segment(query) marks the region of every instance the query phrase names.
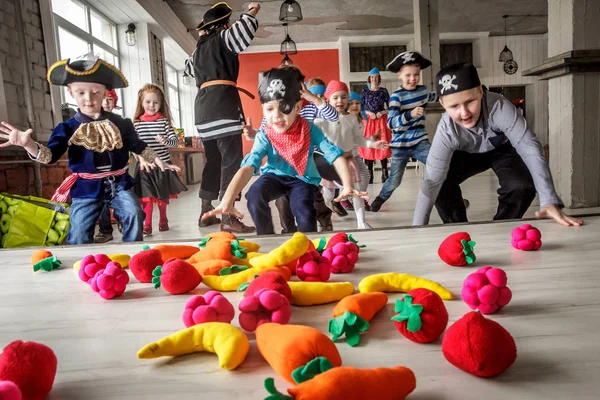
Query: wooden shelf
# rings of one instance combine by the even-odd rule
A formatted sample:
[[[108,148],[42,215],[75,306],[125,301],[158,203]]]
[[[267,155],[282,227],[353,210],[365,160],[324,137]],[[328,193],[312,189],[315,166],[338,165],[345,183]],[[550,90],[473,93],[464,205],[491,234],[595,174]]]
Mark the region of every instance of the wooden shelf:
[[[574,73],[595,72],[600,72],[600,50],[577,50],[563,53],[545,60],[544,63],[536,67],[523,71],[522,76],[536,76],[543,80],[546,80]]]

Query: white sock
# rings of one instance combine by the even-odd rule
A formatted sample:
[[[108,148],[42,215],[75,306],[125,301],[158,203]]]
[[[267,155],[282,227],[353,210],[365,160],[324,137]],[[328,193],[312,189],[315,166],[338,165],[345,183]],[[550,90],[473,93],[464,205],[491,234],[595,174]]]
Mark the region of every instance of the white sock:
[[[363,227],[365,223],[365,203],[364,199],[355,197],[354,199],[353,197],[353,205],[357,220],[357,224],[359,228]]]
[[[328,205],[332,203],[332,202],[335,197],[335,189],[334,189],[323,187],[322,190],[322,192],[325,203],[326,204]]]

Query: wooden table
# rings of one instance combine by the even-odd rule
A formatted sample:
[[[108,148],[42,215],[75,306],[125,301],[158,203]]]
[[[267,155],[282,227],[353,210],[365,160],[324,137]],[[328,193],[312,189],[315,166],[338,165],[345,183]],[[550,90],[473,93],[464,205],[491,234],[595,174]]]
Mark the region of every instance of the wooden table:
[[[567,229],[549,221],[534,222],[542,230],[544,245],[540,252],[519,252],[510,247],[510,232],[517,222],[364,232],[355,233],[356,238],[367,245],[354,273],[346,276],[334,276],[335,280],[349,279],[356,284],[368,274],[391,271],[411,273],[438,281],[458,295],[464,278],[478,267],[489,265],[505,268],[514,299],[504,310],[490,317],[512,332],[518,347],[518,359],[511,369],[496,379],[481,379],[460,371],[444,360],[439,341],[426,345],[413,344],[398,333],[390,319],[397,294],[391,294],[387,308],[377,315],[358,348],[349,348],[342,339],[337,345],[345,365],[367,368],[400,365],[411,367],[417,376],[417,389],[409,398],[415,400],[461,399],[598,399],[600,390],[600,296],[600,217],[587,217],[585,227]],[[34,274],[29,264],[30,250],[0,251],[0,268],[3,272],[0,298],[0,347],[16,339],[39,341],[52,347],[58,355],[59,367],[51,399],[212,399],[264,399],[263,380],[275,374],[258,352],[251,333],[251,349],[246,361],[235,371],[220,370],[215,354],[198,354],[171,359],[137,360],[136,353],[142,346],[183,328],[181,317],[188,295],[172,296],[147,284],[131,283],[122,298],[106,302],[78,279],[70,265],[86,254],[121,252],[136,253],[142,246],[135,245],[84,246],[54,250],[66,267],[51,273]],[[437,256],[437,247],[444,237],[462,228],[468,230],[476,241],[477,264],[470,268],[453,268],[442,263]],[[332,308],[333,304],[315,307],[294,307],[291,323],[311,325],[325,332]],[[470,310],[461,300],[446,302],[452,323]],[[257,239],[267,251],[282,242],[282,236]],[[242,294],[226,294],[236,308]],[[277,376],[277,388],[284,389],[289,385]],[[201,294],[208,290],[202,285],[194,293]]]

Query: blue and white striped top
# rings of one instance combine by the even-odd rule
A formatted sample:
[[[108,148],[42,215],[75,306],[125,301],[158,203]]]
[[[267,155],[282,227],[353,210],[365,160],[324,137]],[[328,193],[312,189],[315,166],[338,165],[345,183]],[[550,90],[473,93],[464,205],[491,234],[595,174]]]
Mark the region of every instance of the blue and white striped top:
[[[394,92],[390,98],[387,124],[393,133],[390,147],[411,147],[428,138],[423,123],[425,118],[425,114],[418,118],[412,118],[410,114],[413,109],[417,107],[426,107],[427,103],[437,101],[437,93],[428,91],[424,85],[418,85],[416,89],[411,91],[401,88]]]
[[[310,103],[303,107],[300,112],[301,117],[309,122],[313,122],[315,119],[320,118],[330,122],[334,122],[338,121],[339,117],[337,110],[327,102],[323,102],[320,106]],[[264,129],[266,122],[266,117],[263,117],[261,122],[260,129]]]

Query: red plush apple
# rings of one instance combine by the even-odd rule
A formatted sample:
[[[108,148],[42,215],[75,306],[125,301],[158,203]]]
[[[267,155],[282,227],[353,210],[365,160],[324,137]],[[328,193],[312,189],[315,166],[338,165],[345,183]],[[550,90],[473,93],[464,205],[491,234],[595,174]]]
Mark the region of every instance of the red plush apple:
[[[473,249],[476,243],[471,238],[467,232],[459,232],[451,235],[442,242],[438,250],[439,257],[447,264],[453,266],[464,266],[469,265],[476,261],[476,258]]]
[[[448,313],[444,304],[440,296],[436,293],[428,289],[422,288],[418,288],[410,291],[400,299],[396,301],[395,311],[399,314],[391,318],[394,322],[399,332],[408,339],[417,343],[429,343],[438,339],[444,331],[448,323]]]
[[[52,349],[42,344],[34,342],[24,342],[19,340],[8,344],[0,355],[0,381],[10,381],[17,385],[21,392],[23,400],[42,400],[46,398],[52,389],[57,369],[57,359]]]
[[[509,332],[496,322],[486,318],[480,312],[474,311],[468,313],[449,327],[442,341],[442,351],[447,361],[456,367],[464,371],[480,377],[494,377],[504,372],[513,364],[517,356],[517,350],[515,342]]]
[[[152,273],[157,266],[163,266],[163,261],[161,251],[154,249],[147,249],[131,257],[129,264],[129,268],[130,270],[138,281],[144,283],[151,283],[153,277]]]

